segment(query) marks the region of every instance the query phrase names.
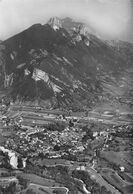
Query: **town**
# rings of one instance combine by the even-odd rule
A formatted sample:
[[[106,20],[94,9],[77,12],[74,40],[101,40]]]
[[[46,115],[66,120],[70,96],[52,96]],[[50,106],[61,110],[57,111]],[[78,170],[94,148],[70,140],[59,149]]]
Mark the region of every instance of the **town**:
[[[1,175],[5,177],[0,179],[1,182],[2,187],[8,190],[12,184],[16,192],[22,194],[23,190],[32,191],[32,183],[37,190],[39,183],[37,180],[41,178],[43,182],[50,180],[51,184],[44,184],[38,188],[46,190],[51,193],[50,189],[57,189],[57,192],[66,193],[68,192],[73,193],[114,193],[119,194],[123,193],[128,194],[132,190],[133,176],[131,172],[133,171],[132,162],[132,158],[128,152],[124,156],[121,152],[132,151],[132,130],[133,130],[131,122],[121,123],[117,120],[112,120],[112,114],[106,111],[98,117],[98,114],[89,112],[90,113],[75,113],[71,111],[51,110],[47,110],[40,107],[23,107],[16,105],[10,105],[9,107],[5,107],[5,110],[1,116],[1,124],[2,128],[1,139],[1,164],[0,162]],[[20,179],[23,179],[25,185],[21,185]],[[73,182],[74,186],[68,184],[69,180]],[[56,173],[60,174],[61,178],[57,178]],[[65,176],[67,176],[68,182],[65,181]],[[103,116],[107,118],[102,122]],[[95,188],[90,185],[95,184]],[[38,178],[33,178],[34,176],[38,176]],[[53,185],[57,185],[57,187],[53,187]],[[95,118],[94,114],[97,115]]]

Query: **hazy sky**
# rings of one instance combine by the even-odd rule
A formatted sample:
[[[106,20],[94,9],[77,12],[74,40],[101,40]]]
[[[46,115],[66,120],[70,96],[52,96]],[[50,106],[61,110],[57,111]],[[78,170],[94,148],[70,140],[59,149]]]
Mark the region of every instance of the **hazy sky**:
[[[41,23],[43,24],[47,22],[49,18],[53,16],[64,17],[71,17],[78,21],[81,21],[86,23],[98,33],[104,37],[113,39],[117,38],[133,42],[133,2],[130,0],[0,0],[0,39],[3,40],[17,33],[22,31],[27,28],[33,24],[37,23]]]

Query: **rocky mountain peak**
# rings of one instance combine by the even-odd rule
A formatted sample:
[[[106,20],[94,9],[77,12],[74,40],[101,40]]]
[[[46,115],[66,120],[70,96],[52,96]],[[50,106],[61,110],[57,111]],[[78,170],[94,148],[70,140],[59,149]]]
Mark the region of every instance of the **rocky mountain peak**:
[[[60,18],[56,17],[54,17],[50,18],[50,20],[48,22],[48,23],[54,30],[58,30],[56,29],[62,28],[62,22]]]
[[[50,19],[46,25],[36,24],[22,32],[2,42],[2,45],[5,46],[5,51],[1,52],[0,61],[0,85],[2,89],[10,90],[9,95],[15,102],[18,99],[25,102],[38,100],[39,103],[44,103],[48,100],[52,107],[66,107],[70,106],[74,110],[81,110],[87,107],[92,107],[99,102],[99,96],[110,95],[112,99],[112,93],[110,93],[110,86],[111,88],[111,92],[115,84],[113,80],[117,79],[118,75],[120,76],[122,71],[126,69],[131,60],[127,60],[127,54],[124,55],[111,47],[104,41],[91,34],[91,31],[88,26],[79,22],[73,20],[69,18],[61,19],[55,17]],[[126,50],[129,51],[129,45]]]
[[[81,24],[80,26],[79,24],[78,30],[79,28],[79,33],[83,35],[88,37],[89,33],[91,33],[91,29],[86,25],[85,24]]]

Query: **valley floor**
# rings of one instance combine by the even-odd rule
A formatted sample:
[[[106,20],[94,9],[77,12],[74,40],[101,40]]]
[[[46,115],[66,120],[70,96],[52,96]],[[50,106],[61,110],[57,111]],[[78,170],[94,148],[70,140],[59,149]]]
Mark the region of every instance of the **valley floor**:
[[[132,116],[132,112],[126,111],[122,111],[116,114],[111,110],[104,110],[100,112],[96,109],[87,113],[75,113],[70,111],[54,110],[45,110],[40,107],[32,107],[28,106],[12,105],[8,109],[4,114],[2,112],[0,119],[1,138],[0,139],[0,189],[2,193],[10,193],[11,189],[13,193],[20,194],[37,193],[41,194],[46,193],[61,193],[65,194],[69,193],[74,194],[99,194],[97,193],[105,194],[109,193],[116,194],[131,194],[133,190],[133,153],[132,142],[133,138],[132,133],[132,123],[128,116]],[[15,161],[16,163],[10,162]]]

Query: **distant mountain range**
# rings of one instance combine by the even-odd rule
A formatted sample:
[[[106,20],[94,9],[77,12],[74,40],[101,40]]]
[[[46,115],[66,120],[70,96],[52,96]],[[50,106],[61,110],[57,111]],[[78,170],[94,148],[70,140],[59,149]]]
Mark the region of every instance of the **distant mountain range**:
[[[132,68],[133,50],[133,45],[125,42],[107,41],[102,40],[92,33],[91,29],[84,24],[76,22],[69,18],[61,19],[56,17],[50,19],[47,24],[43,25],[39,24],[34,25],[22,32],[4,41],[0,45],[0,86],[1,90],[9,90],[8,95],[15,101],[37,103],[51,107],[68,107],[74,110],[80,110],[90,108],[94,106],[102,100],[104,101],[126,95],[133,88],[128,86],[126,81],[122,80],[126,76],[131,77],[128,70]],[[120,87],[123,83],[124,87]],[[117,91],[116,93],[112,91]]]

